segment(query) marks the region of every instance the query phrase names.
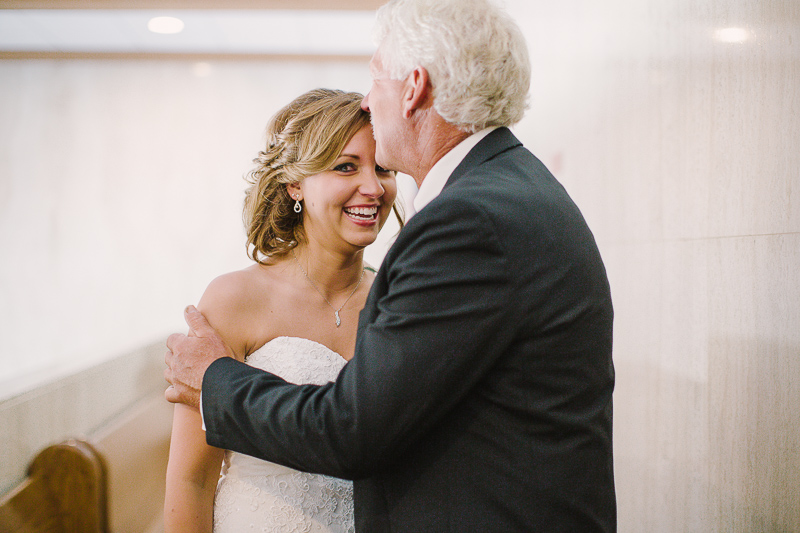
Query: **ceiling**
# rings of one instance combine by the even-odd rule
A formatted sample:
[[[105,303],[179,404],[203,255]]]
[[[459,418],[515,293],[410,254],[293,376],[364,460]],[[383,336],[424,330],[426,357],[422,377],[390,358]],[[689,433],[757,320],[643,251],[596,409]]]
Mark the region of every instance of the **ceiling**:
[[[0,4],[0,9],[236,9],[308,9],[331,10],[375,10],[387,0],[236,0],[3,0]]]
[[[119,57],[144,56],[149,57],[182,55],[228,57],[300,56],[351,57],[364,58],[374,51],[371,34],[375,10],[386,0],[338,0],[334,2],[319,0],[210,1],[98,0],[4,1],[0,10],[0,58],[61,57]],[[160,34],[148,30],[148,21],[161,15],[177,18],[184,24],[180,33]]]

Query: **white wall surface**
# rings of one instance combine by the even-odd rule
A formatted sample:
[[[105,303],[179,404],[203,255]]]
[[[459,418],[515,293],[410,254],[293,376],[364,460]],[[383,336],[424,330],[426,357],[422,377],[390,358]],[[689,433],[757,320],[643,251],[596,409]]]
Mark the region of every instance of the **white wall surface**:
[[[600,2],[570,0],[551,4],[541,18],[540,2],[513,2],[521,24],[525,26],[534,58],[533,106],[518,133],[555,172],[583,210],[598,239],[610,277],[615,306],[615,454],[620,532],[787,532],[800,530],[800,299],[800,5],[797,1],[615,0]],[[743,28],[748,39],[739,43],[716,40],[717,29]]]
[[[531,109],[515,133],[549,166],[574,197],[595,232],[609,272],[616,309],[615,455],[621,532],[796,531],[800,520],[800,253],[800,4],[794,0],[630,0],[539,2],[508,0],[506,4],[528,37],[534,69]],[[261,141],[266,119],[281,105],[308,88],[326,86],[365,91],[370,83],[364,63],[223,62],[200,68],[189,61],[0,60],[0,386],[8,391],[29,380],[109,358],[183,328],[181,309],[197,299],[211,277],[246,264],[239,213],[246,170]],[[745,28],[749,39],[737,44],[715,40],[716,29]]]
[[[0,60],[0,269],[0,398],[39,381],[75,370],[166,337],[169,332],[185,329],[181,309],[197,300],[212,277],[250,264],[245,253],[241,214],[245,175],[263,142],[266,123],[274,112],[307,89],[323,86],[363,92],[370,88],[366,61],[335,62],[233,61],[200,64],[189,61]],[[379,245],[366,258],[378,264],[383,255]],[[387,225],[385,242],[397,228]]]

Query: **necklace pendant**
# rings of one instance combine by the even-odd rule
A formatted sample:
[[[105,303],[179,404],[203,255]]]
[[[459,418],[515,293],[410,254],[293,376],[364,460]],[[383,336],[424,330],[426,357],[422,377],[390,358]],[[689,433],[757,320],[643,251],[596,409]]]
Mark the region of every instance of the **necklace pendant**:
[[[341,323],[341,321],[338,310],[335,310],[335,321],[336,327],[340,327]]]

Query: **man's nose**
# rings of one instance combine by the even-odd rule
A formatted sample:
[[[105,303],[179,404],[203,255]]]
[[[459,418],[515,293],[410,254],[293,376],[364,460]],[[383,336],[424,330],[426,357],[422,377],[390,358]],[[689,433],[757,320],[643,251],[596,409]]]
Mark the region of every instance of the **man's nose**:
[[[359,193],[365,196],[375,198],[380,198],[386,192],[380,180],[374,167],[362,173],[363,178],[359,188]]]
[[[369,91],[364,97],[362,100],[361,105],[361,109],[367,112],[370,112],[368,98],[369,100]]]

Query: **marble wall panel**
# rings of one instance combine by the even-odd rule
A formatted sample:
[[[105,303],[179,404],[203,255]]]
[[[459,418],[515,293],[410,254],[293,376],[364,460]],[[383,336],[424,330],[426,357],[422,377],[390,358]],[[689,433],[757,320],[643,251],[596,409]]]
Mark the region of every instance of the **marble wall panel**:
[[[784,2],[670,0],[641,2],[568,2],[543,13],[549,27],[529,32],[534,64],[541,66],[532,109],[516,130],[563,182],[587,217],[606,261],[615,302],[615,358],[618,380],[615,395],[615,437],[620,531],[794,531],[799,523],[800,471],[797,452],[800,422],[793,406],[798,406],[800,310],[798,189],[800,184],[800,3]],[[717,41],[715,31],[732,26],[747,31],[745,42]],[[522,25],[536,26],[538,8],[532,5],[519,11]]]
[[[111,358],[185,328],[181,311],[189,303],[196,303],[211,278],[248,264],[241,218],[245,174],[262,144],[267,120],[279,108],[304,91],[321,86],[365,92],[370,86],[366,60],[338,62],[221,62],[200,64],[190,61],[0,60],[0,233],[0,339],[0,398],[19,376],[59,371],[63,374]],[[374,265],[380,264],[382,249],[376,249],[367,256]],[[389,226],[382,247],[396,230]]]
[[[711,450],[708,475],[713,484],[710,501],[713,516],[722,531],[793,531],[800,522],[800,415],[800,307],[797,296],[800,287],[800,233],[763,237],[744,237],[719,241],[709,250],[711,255],[709,283],[712,296],[709,312],[709,371],[708,400],[712,410],[709,445]]]

